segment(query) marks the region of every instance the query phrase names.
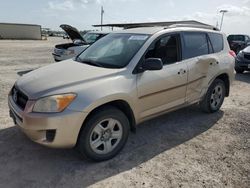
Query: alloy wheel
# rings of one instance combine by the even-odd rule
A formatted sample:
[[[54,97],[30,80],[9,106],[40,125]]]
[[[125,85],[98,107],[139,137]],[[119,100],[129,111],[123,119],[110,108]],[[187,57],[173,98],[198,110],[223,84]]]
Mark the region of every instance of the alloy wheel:
[[[112,118],[108,118],[108,119],[103,120],[96,125],[93,129],[90,135],[90,146],[93,151],[98,154],[107,154],[113,151],[119,143],[121,140],[123,133],[122,127],[121,123],[117,120]]]

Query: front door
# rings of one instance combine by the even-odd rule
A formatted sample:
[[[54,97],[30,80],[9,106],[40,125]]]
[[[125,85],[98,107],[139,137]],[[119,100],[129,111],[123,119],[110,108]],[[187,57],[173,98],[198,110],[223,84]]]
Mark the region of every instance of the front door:
[[[187,73],[187,67],[186,63],[181,62],[180,49],[180,38],[179,34],[173,34],[169,35],[166,35],[160,38],[153,43],[144,58],[161,58],[164,66],[162,70],[152,71],[146,71],[137,75],[137,81],[138,103],[139,106],[140,118],[145,118],[180,105],[184,103],[186,95]]]

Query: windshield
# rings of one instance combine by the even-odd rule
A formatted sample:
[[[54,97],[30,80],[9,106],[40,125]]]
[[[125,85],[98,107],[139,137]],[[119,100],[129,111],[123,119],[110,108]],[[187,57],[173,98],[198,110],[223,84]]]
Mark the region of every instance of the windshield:
[[[89,44],[92,44],[105,35],[105,34],[91,33],[85,33],[87,34],[83,35],[84,40]]]
[[[229,36],[228,37],[228,41],[244,41],[244,35],[231,35]]]
[[[102,67],[109,68],[121,68],[126,66],[142,46],[145,42],[148,39],[149,35],[139,34],[119,34],[113,33],[115,34],[110,34],[106,36],[99,40],[84,51],[77,59],[77,61]]]

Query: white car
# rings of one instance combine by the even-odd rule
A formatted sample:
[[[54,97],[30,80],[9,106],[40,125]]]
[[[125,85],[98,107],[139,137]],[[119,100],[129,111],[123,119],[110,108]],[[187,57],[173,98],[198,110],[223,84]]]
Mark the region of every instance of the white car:
[[[96,31],[92,31],[87,33],[82,36],[79,31],[75,28],[69,25],[63,24],[64,25],[60,25],[60,26],[67,34],[72,41],[73,42],[69,43],[59,44],[55,46],[54,51],[52,54],[54,56],[54,60],[58,62],[59,61],[60,61],[72,58],[78,55],[87,48],[87,47],[95,42],[104,36],[108,34],[107,32]]]

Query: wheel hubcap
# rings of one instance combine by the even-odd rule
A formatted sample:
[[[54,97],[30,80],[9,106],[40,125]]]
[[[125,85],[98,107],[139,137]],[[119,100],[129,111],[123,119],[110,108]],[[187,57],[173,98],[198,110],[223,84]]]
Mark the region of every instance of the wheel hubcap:
[[[119,143],[122,137],[123,130],[122,129],[121,123],[117,120],[112,118],[107,119],[103,120],[96,125],[92,131],[90,137],[90,143],[91,149],[95,152],[99,154],[105,154],[109,153],[114,150]]]
[[[219,106],[223,98],[222,93],[223,95],[222,86],[218,85],[214,88],[214,89],[211,96],[210,103],[212,108],[215,109]]]

